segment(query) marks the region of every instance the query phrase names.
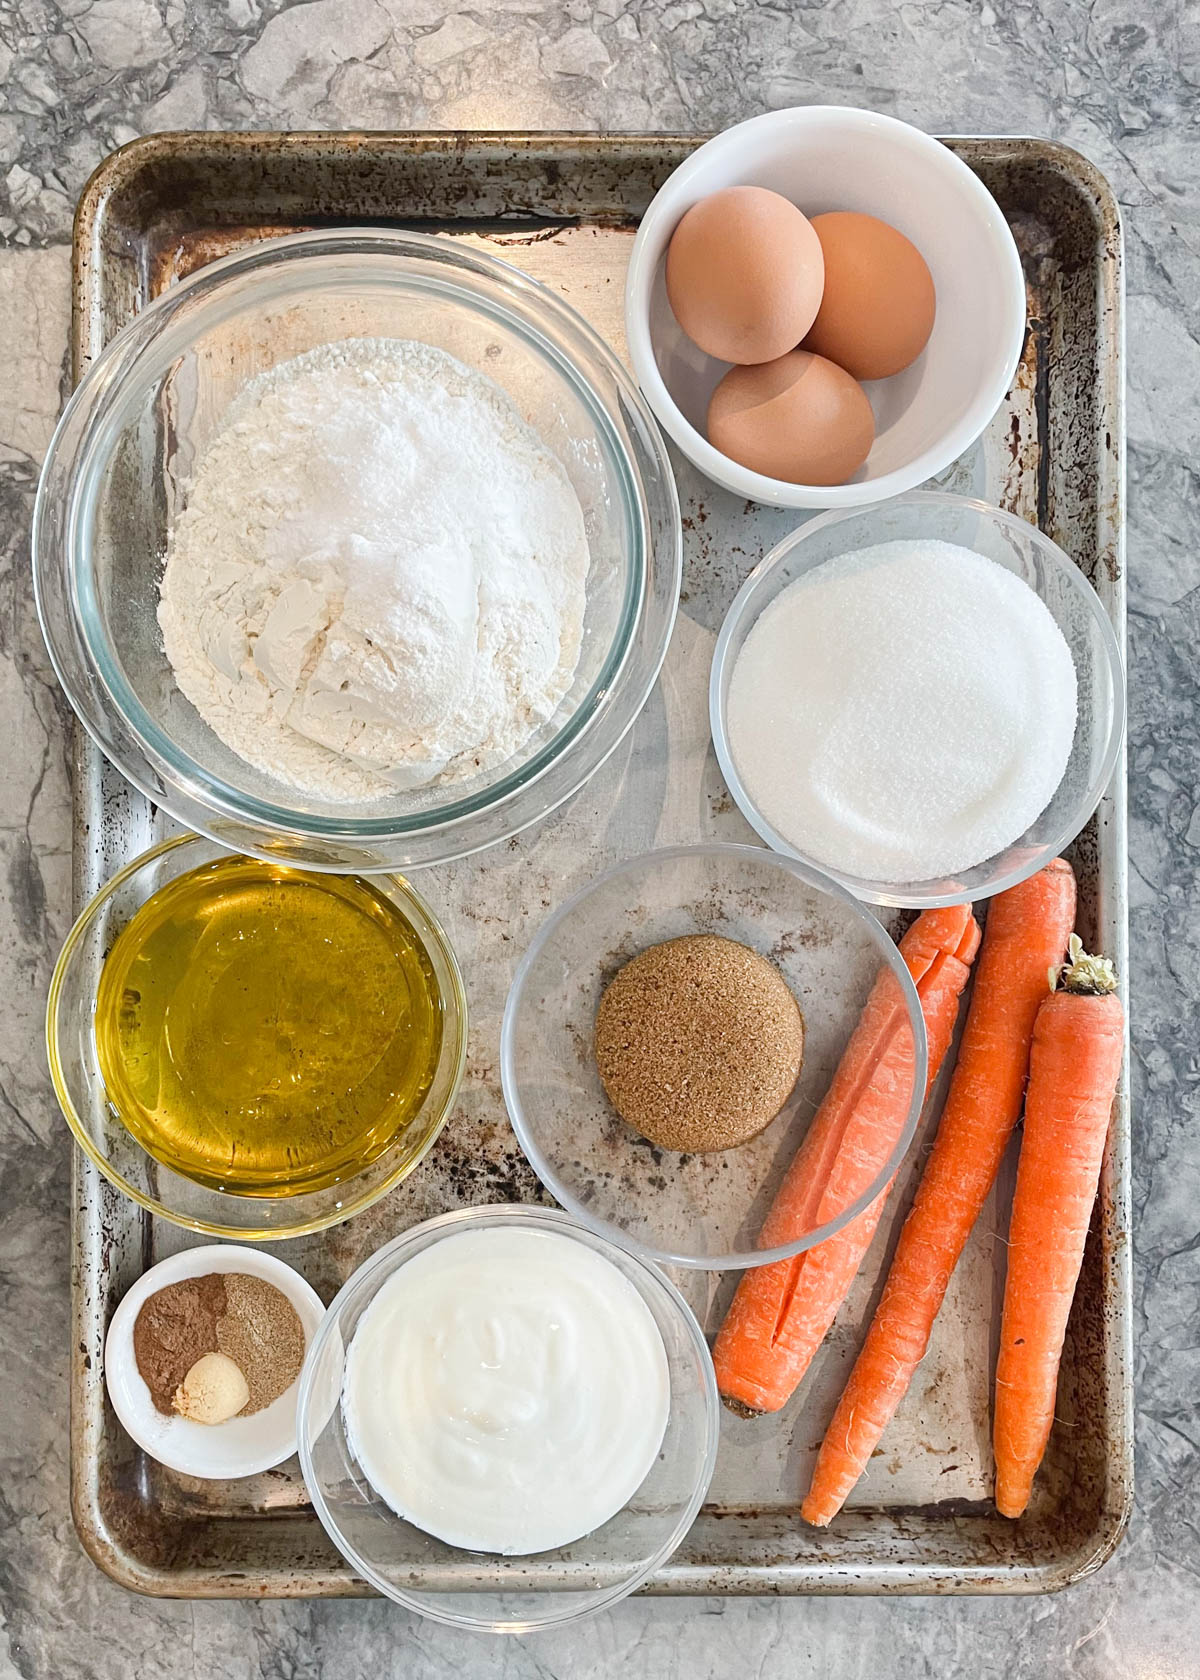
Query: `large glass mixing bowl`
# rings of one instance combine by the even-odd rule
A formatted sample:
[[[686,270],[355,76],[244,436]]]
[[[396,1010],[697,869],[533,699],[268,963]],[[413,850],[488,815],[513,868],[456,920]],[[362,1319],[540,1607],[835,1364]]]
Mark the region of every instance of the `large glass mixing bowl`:
[[[42,474],[34,520],[35,587],[42,626],[59,680],[90,734],[129,780],[181,822],[234,850],[340,872],[382,870],[444,861],[508,837],[551,811],[596,770],[629,729],[653,685],[669,640],[680,587],[681,545],[677,497],[664,445],[635,385],[608,347],[567,303],[508,264],[444,238],[384,229],[290,235],[214,263],[158,298],[116,337],[78,386],[55,435]],[[316,800],[249,766],[218,739],[178,689],[158,631],[158,589],[168,536],[200,457],[244,385],[278,363],[323,344],[361,335],[413,339],[439,347],[496,381],[566,469],[583,509],[591,558],[580,663],[570,692],[515,757],[470,779],[353,805]]]

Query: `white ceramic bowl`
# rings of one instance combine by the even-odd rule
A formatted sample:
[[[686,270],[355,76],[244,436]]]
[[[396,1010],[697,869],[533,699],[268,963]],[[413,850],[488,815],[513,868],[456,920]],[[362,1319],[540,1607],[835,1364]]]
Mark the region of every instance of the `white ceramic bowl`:
[[[278,1288],[296,1309],[309,1347],[326,1312],[317,1293],[291,1266],[261,1249],[222,1244],[189,1249],[170,1256],[145,1272],[123,1297],[111,1321],[105,1345],[105,1381],[117,1417],[130,1436],[153,1458],[176,1472],[207,1479],[231,1479],[258,1474],[283,1462],[296,1452],[299,1378],[271,1404],[248,1418],[234,1418],[216,1427],[160,1414],[139,1371],[133,1349],[133,1327],[146,1299],[169,1284],[215,1272],[242,1273],[262,1279]]]
[[[1016,245],[996,201],[969,168],[941,142],[893,118],[851,108],[814,106],[768,113],[743,122],[702,145],[672,174],[649,205],[634,242],[626,288],[626,330],[633,367],[649,405],[674,442],[703,473],[733,493],[774,506],[844,508],[872,503],[911,489],[947,467],[980,436],[1004,399],[1018,366],[1026,324],[1025,286]],[[810,215],[838,209],[873,214],[897,227],[918,247],[932,271],[938,308],[931,340],[920,358],[902,373],[867,385],[878,432],[868,460],[848,484],[832,487],[793,484],[751,472],[710,446],[703,432],[709,396],[728,365],[705,355],[682,332],[667,301],[663,271],[666,248],[681,215],[700,198],[735,184],[754,184],[780,192]]]

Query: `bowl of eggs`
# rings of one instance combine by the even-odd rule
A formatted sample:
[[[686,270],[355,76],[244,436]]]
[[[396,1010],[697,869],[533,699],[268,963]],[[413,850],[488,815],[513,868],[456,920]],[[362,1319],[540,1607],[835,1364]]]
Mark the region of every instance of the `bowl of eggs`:
[[[897,119],[849,108],[814,106],[768,113],[737,125],[700,146],[664,183],[642,219],[629,262],[625,306],[629,352],[644,395],[665,431],[703,474],[737,495],[774,506],[844,508],[869,504],[907,491],[946,468],[979,437],[1001,404],[1018,367],[1026,326],[1025,290],[1019,255],[1000,208],[976,175],[945,145]]]

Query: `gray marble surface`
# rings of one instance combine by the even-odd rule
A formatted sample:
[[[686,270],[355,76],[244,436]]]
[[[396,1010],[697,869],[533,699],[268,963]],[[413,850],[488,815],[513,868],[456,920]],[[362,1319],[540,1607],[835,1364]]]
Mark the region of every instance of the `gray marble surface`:
[[[810,0],[757,5],[743,0],[483,0],[460,12],[447,0],[0,0],[0,998],[0,1420],[0,1676],[311,1680],[386,1675],[713,1677],[984,1675],[1178,1679],[1200,1675],[1200,1077],[1195,1038],[1200,981],[1200,745],[1197,722],[1200,387],[1200,15],[1181,0]],[[873,106],[941,132],[1045,133],[1079,146],[1110,176],[1126,212],[1129,284],[1132,862],[1139,1499],[1135,1521],[1115,1560],[1096,1577],[1057,1599],[726,1601],[632,1601],[580,1631],[497,1645],[453,1634],[376,1603],[219,1604],[138,1601],[115,1587],[80,1553],[67,1501],[68,1143],[44,1071],[41,1024],[46,982],[69,917],[69,806],[65,714],[38,636],[29,583],[28,528],[37,469],[65,387],[70,217],[81,184],[104,153],[141,132],[190,127],[430,127],[711,128],[768,107],[824,100]]]

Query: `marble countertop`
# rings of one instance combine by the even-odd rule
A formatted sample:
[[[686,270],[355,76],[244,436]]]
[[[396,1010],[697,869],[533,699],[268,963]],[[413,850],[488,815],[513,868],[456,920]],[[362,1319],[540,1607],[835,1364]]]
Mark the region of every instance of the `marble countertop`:
[[[1200,543],[1200,168],[1197,138],[1200,24],[1182,0],[867,0],[566,0],[482,0],[461,11],[437,0],[0,0],[0,997],[0,1142],[4,1168],[0,1234],[0,1677],[357,1680],[359,1676],[629,1676],[631,1680],[935,1675],[1191,1680],[1200,1668],[1200,1075],[1195,1033],[1200,987],[1200,592],[1194,587]],[[1047,134],[1080,148],[1108,174],[1124,208],[1128,249],[1131,717],[1138,1506],[1117,1557],[1097,1576],[1055,1599],[630,1601],[582,1630],[496,1645],[411,1620],[385,1603],[183,1603],[135,1599],[113,1585],[82,1554],[72,1530],[67,1491],[68,1143],[45,1073],[40,1024],[50,969],[69,922],[68,717],[39,638],[28,576],[29,524],[38,465],[66,387],[71,208],[90,170],[109,150],[143,132],[196,127],[708,129],[775,106],[824,100],[880,108],[938,132]]]

